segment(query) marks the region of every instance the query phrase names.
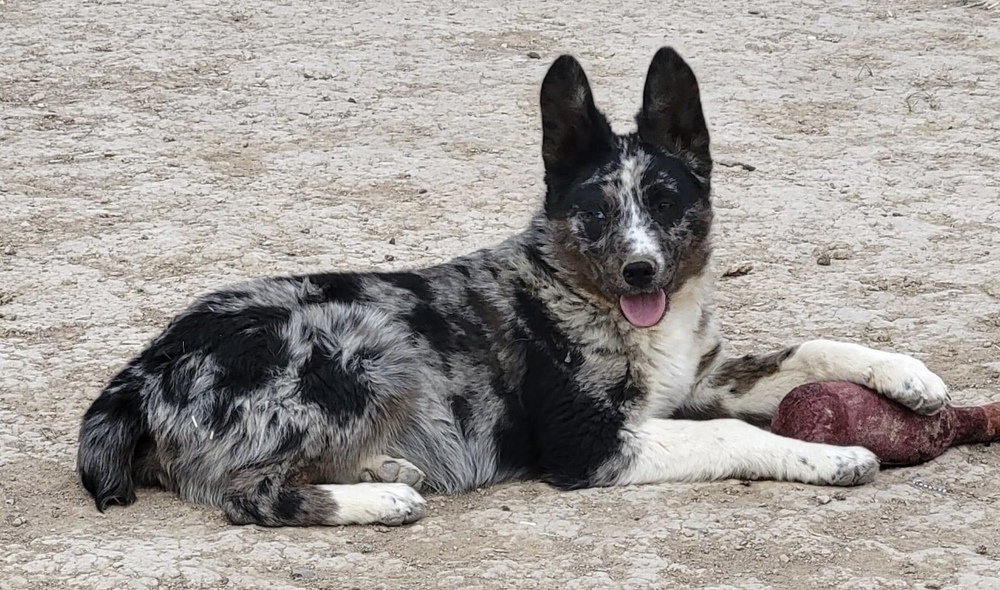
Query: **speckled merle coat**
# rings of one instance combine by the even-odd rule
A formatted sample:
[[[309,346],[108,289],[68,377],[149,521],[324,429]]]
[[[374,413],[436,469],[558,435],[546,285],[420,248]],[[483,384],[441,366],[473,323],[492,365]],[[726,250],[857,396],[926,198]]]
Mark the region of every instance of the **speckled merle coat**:
[[[191,501],[220,507],[232,522],[275,526],[412,522],[425,512],[418,489],[451,494],[514,478],[539,478],[565,488],[730,478],[769,478],[847,486],[872,480],[879,461],[866,449],[825,446],[782,438],[752,425],[766,423],[783,395],[796,384],[825,378],[862,382],[922,412],[934,412],[945,403],[947,391],[941,380],[913,358],[820,339],[761,356],[727,357],[713,321],[709,136],[694,74],[674,50],[662,48],[649,67],[635,134],[617,136],[596,108],[586,76],[574,57],[561,56],[551,67],[540,89],[546,190],[544,206],[524,232],[500,244],[435,267],[396,273],[333,273],[262,279],[202,296],[180,315],[111,381],[84,416],[79,439],[78,473],[99,508],[134,502],[136,486],[164,487]]]

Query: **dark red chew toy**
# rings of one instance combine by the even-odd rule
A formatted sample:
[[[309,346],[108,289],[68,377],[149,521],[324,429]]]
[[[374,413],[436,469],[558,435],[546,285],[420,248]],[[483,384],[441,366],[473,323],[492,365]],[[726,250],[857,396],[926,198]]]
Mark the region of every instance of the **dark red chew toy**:
[[[951,446],[1000,440],[1000,402],[970,407],[946,407],[934,416],[920,415],[864,386],[845,382],[820,382],[806,384],[793,389],[781,402],[772,420],[772,433],[800,440],[844,446],[862,446],[876,454],[884,465],[911,465],[927,461],[938,456]]]

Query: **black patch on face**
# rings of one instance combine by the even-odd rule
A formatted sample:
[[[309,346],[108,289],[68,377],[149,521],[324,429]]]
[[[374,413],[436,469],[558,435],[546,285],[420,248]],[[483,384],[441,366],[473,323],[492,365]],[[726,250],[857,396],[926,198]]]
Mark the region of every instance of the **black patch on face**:
[[[372,395],[371,389],[361,378],[361,371],[352,371],[350,363],[346,369],[342,366],[340,353],[332,354],[320,344],[314,344],[310,357],[301,368],[299,374],[299,388],[301,399],[306,402],[315,404],[334,420],[343,424],[362,415],[366,410]]]
[[[307,280],[321,291],[319,296],[304,296],[302,302],[307,304],[330,303],[349,303],[359,301],[363,296],[358,274],[348,273],[321,273],[305,276],[294,277],[290,280],[302,281]]]
[[[591,183],[591,179],[604,171],[613,169],[619,154],[609,147],[604,150],[586,167],[574,170],[572,174],[549,184],[545,207],[546,217],[551,220],[565,220],[582,213],[603,213],[606,217],[610,216],[607,197],[604,192],[604,184],[600,181]]]
[[[655,146],[645,146],[644,150],[653,157],[644,171],[642,182],[646,206],[652,218],[663,228],[673,228],[684,216],[688,208],[707,197],[707,193],[692,175],[689,169],[679,159],[660,154]],[[671,182],[675,186],[668,186],[667,182]]]

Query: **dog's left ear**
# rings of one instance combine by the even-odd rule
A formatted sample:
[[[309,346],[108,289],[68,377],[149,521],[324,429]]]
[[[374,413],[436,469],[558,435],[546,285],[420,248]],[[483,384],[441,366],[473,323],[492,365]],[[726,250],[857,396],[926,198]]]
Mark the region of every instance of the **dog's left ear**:
[[[638,132],[642,139],[655,145],[666,152],[684,158],[697,175],[707,180],[710,176],[712,168],[709,133],[702,109],[699,90],[696,78],[690,67],[673,48],[663,47],[655,55],[650,65],[644,89],[642,107],[637,116]]]

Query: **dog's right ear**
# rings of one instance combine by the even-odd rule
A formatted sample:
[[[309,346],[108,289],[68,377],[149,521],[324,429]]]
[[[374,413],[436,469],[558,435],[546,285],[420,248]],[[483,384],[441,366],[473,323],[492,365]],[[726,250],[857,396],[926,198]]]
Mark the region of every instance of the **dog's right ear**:
[[[580,63],[570,55],[561,55],[551,66],[542,83],[540,99],[543,132],[542,151],[547,180],[554,175],[570,175],[574,170],[608,149],[611,145],[612,131],[607,119],[596,107],[588,80]]]

